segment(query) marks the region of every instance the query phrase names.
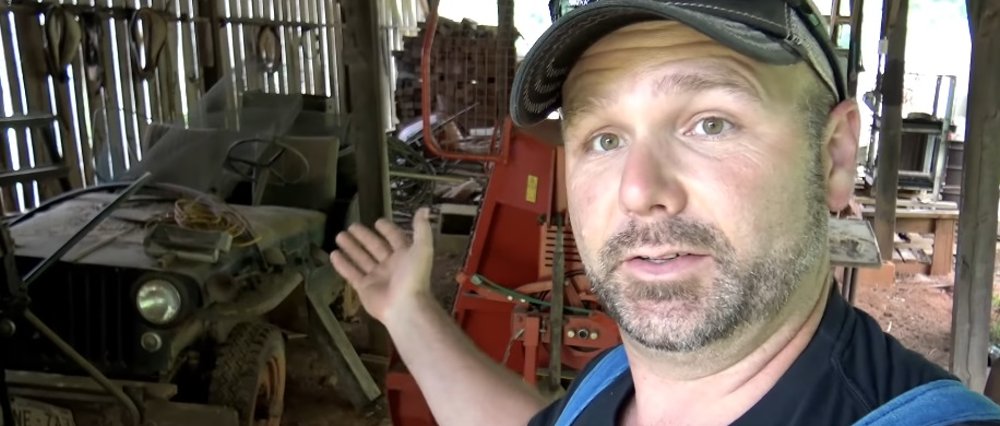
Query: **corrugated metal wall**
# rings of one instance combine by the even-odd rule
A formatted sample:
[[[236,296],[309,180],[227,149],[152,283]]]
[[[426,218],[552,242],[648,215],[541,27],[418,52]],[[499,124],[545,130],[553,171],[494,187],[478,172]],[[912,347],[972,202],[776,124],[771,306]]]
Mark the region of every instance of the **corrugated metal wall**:
[[[142,159],[149,126],[154,123],[184,124],[206,87],[206,76],[223,76],[236,85],[237,91],[259,90],[271,93],[304,93],[341,99],[340,19],[338,2],[330,0],[50,0],[46,2],[16,2],[0,6],[0,120],[0,204],[5,215],[36,207],[45,198],[67,190],[109,181]],[[222,58],[216,68],[215,58]]]

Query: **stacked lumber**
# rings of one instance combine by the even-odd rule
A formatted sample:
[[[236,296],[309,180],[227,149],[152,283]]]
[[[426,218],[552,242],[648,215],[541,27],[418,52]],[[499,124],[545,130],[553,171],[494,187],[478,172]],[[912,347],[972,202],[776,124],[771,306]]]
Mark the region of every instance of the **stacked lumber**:
[[[934,251],[933,243],[934,243],[933,235],[923,235],[916,233],[897,234],[895,236],[895,250],[893,254],[893,260],[897,262],[912,262],[930,265],[931,263]]]
[[[479,25],[469,19],[458,23],[440,17],[431,56],[431,67],[432,113],[437,113],[442,119],[457,113],[472,105],[476,106],[455,120],[461,132],[465,135],[475,134],[474,129],[490,129],[496,126],[506,114],[509,95],[515,69],[514,31],[501,31],[498,27]],[[397,115],[400,123],[409,123],[420,119],[422,90],[420,77],[421,55],[426,29],[422,28],[418,36],[404,38],[404,50],[394,52],[398,74],[395,97]]]

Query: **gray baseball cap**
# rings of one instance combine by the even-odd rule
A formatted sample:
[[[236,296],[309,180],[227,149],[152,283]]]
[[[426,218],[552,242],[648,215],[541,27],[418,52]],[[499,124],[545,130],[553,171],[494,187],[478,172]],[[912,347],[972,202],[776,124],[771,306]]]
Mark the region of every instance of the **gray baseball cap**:
[[[845,73],[835,53],[822,18],[810,0],[598,0],[574,10],[559,19],[544,33],[527,54],[517,71],[512,88],[510,108],[511,118],[517,126],[526,127],[536,124],[562,106],[562,85],[578,58],[594,43],[604,36],[618,29],[639,22],[664,19],[677,21],[705,34],[720,43],[746,56],[764,63],[776,65],[790,65],[806,61],[841,102],[847,98]]]

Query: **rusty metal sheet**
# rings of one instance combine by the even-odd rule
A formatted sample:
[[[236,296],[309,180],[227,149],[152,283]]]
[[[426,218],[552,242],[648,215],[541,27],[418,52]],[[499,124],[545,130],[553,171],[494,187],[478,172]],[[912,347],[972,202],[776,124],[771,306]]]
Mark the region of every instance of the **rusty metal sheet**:
[[[867,220],[831,218],[829,223],[830,259],[831,263],[836,266],[859,267],[877,267],[881,265],[881,258],[874,232]]]

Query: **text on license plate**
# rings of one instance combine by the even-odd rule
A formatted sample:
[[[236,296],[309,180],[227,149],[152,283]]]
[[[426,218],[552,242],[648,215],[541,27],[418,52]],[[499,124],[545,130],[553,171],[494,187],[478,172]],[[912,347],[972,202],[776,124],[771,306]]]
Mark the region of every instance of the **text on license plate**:
[[[12,407],[15,426],[76,426],[70,410],[53,405],[37,401],[15,397],[12,397]],[[3,424],[2,416],[0,416],[0,425]]]

